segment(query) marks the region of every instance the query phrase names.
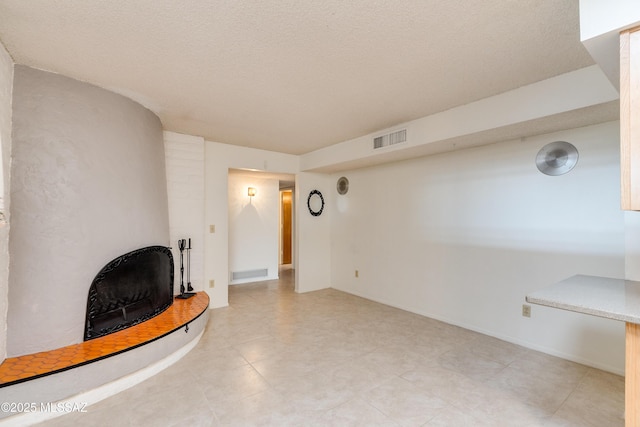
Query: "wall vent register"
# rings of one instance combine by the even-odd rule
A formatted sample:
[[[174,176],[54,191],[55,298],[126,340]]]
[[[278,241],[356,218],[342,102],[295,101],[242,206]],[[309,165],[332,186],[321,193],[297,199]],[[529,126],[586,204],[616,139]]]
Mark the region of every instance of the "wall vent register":
[[[241,271],[237,271],[231,272],[231,281],[247,279],[256,278],[263,278],[268,276],[268,268],[261,268],[263,269],[258,269]]]
[[[407,132],[406,128],[401,130],[395,131],[388,134],[383,135],[373,138],[373,148],[377,149],[402,143],[405,143],[407,140]]]

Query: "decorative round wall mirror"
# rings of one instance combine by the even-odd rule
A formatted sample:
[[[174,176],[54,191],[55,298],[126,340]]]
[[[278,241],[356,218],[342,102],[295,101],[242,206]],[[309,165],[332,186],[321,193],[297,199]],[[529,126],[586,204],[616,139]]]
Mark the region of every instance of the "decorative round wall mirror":
[[[312,190],[309,194],[307,201],[307,204],[310,214],[314,216],[320,216],[324,208],[324,199],[320,191],[316,190]]]
[[[539,171],[546,175],[557,176],[565,174],[572,170],[577,163],[579,155],[575,146],[565,141],[555,141],[544,146],[538,153],[536,157],[536,165]]]
[[[344,195],[348,192],[349,186],[349,181],[346,177],[342,177],[338,179],[337,184],[337,190],[338,194],[343,195]]]

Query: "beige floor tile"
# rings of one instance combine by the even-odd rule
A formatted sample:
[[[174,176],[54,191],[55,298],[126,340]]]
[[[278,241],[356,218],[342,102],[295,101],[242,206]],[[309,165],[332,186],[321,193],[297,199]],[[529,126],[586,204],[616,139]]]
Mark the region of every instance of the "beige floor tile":
[[[591,369],[554,415],[552,419],[552,425],[601,426],[624,426],[624,381],[622,377],[596,370]]]
[[[269,388],[268,384],[260,374],[250,365],[222,370],[203,371],[197,382],[210,405],[217,413],[219,408],[233,405],[238,401],[250,396],[263,392]]]
[[[398,425],[381,412],[361,399],[353,399],[335,408],[328,411],[320,417],[319,421],[328,426],[355,427],[361,426],[382,427],[397,427]]]
[[[213,420],[215,416],[201,389],[197,387],[172,388],[165,384],[164,390],[157,394],[141,398],[133,402],[129,402],[129,406],[133,405],[135,407],[126,409],[131,426],[149,426],[158,425],[171,426],[176,425],[186,418],[190,418],[196,425],[202,425]],[[124,404],[119,407],[125,409]]]
[[[372,389],[384,383],[395,376],[390,373],[386,373],[376,369],[371,369],[365,364],[354,361],[335,366],[325,370],[315,371],[307,375],[296,378],[290,382],[278,384],[274,388],[280,392],[290,402],[305,409],[329,410],[350,401],[364,392]]]
[[[272,357],[284,354],[291,351],[291,346],[271,336],[264,337],[234,345],[235,350],[237,350],[247,362],[252,363]]]
[[[609,399],[605,395],[604,398],[598,393],[592,393],[582,390],[575,390],[568,398],[553,416],[551,425],[571,425],[588,427],[611,426],[624,426],[624,403],[620,404]]]
[[[226,369],[247,365],[249,363],[238,349],[231,346],[226,347],[216,346],[213,344],[208,344],[204,345],[199,345],[195,348],[181,360],[180,364],[190,370],[195,375],[199,377],[201,370],[205,370]]]
[[[495,376],[505,369],[506,365],[484,357],[477,354],[465,348],[458,348],[446,352],[439,356],[438,361],[441,367],[457,372],[477,381],[485,381]]]
[[[439,366],[419,366],[412,370],[404,373],[402,377],[426,392],[436,395],[451,404],[456,404],[461,407],[473,407],[478,405],[486,396],[487,386],[471,379],[465,375]]]
[[[536,427],[544,425],[551,416],[547,411],[532,405],[499,390],[494,390],[483,384],[470,393],[461,397],[453,406],[484,422],[488,422],[490,425],[510,427],[512,426],[525,427]]]
[[[385,383],[375,388],[364,393],[362,398],[371,405],[376,408],[393,421],[403,426],[421,426],[436,416],[440,410],[448,406],[448,403],[443,400],[436,395],[425,391],[419,388],[408,381],[398,377],[395,377]]]
[[[586,366],[573,362],[549,355],[533,351],[529,351],[520,358],[513,361],[509,366],[514,369],[533,374],[541,380],[555,384],[561,384],[574,387],[581,382],[589,370]]]
[[[601,394],[609,398],[614,399],[623,404],[624,400],[625,382],[624,377],[596,369],[589,369],[586,375],[582,379],[578,387],[580,389],[584,389]]]
[[[487,336],[331,289],[301,294],[293,292],[293,269],[281,272],[281,280],[235,286],[229,288],[230,307],[211,310],[208,324],[200,343],[179,362],[144,382],[88,408],[88,413],[67,415],[45,422],[44,426],[183,426],[420,426],[622,426],[624,407],[624,378],[530,350]]]
[[[471,344],[470,349],[472,353],[484,358],[497,362],[504,365],[508,365],[522,358],[527,354],[529,350],[525,348],[499,339],[478,334]]]
[[[226,426],[236,426],[240,427],[255,426],[294,427],[305,426],[319,426],[323,424],[319,421],[323,412],[317,411],[300,409],[275,392],[268,390],[267,391],[248,397],[237,402],[231,407],[220,413],[219,418],[221,425]]]
[[[413,369],[424,366],[437,366],[437,362],[431,359],[421,351],[416,351],[410,348],[385,345],[378,348],[362,356],[360,360],[372,363],[376,365],[381,369],[392,373],[396,375],[400,375]]]
[[[476,418],[468,411],[463,410],[450,406],[439,411],[435,417],[434,417],[423,426],[428,427],[492,427],[496,426],[495,422],[496,421]]]
[[[512,398],[537,408],[551,415],[556,412],[573,391],[575,386],[564,383],[548,381],[542,378],[535,372],[518,369],[509,367],[493,378],[487,381],[487,385],[508,395]]]

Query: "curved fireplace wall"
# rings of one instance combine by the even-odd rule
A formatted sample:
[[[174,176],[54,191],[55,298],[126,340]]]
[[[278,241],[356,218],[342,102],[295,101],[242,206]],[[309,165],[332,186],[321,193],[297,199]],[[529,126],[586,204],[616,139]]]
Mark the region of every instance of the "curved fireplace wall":
[[[151,245],[169,246],[169,224],[162,125],[157,116],[132,100],[101,88],[60,75],[18,65],[14,69],[11,187],[10,271],[7,322],[7,357],[46,351],[82,342],[84,335],[88,288],[96,274],[108,261],[135,249]]]

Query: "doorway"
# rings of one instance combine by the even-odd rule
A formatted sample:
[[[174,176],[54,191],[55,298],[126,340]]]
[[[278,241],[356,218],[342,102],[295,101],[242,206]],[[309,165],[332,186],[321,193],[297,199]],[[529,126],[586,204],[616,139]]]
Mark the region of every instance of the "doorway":
[[[229,284],[234,285],[274,279],[278,277],[280,265],[294,266],[295,262],[295,214],[296,204],[294,195],[295,187],[295,175],[291,174],[235,169],[230,168],[228,174],[228,260]],[[283,228],[282,192],[288,192],[285,197],[291,209],[285,208],[287,219]],[[289,243],[285,249],[287,263],[283,263],[283,242],[282,233],[284,227],[288,235],[285,241]],[[254,189],[249,196],[249,186]]]
[[[281,264],[292,264],[292,221],[293,217],[292,212],[293,212],[292,201],[293,199],[291,190],[285,190],[280,192],[281,198]]]

